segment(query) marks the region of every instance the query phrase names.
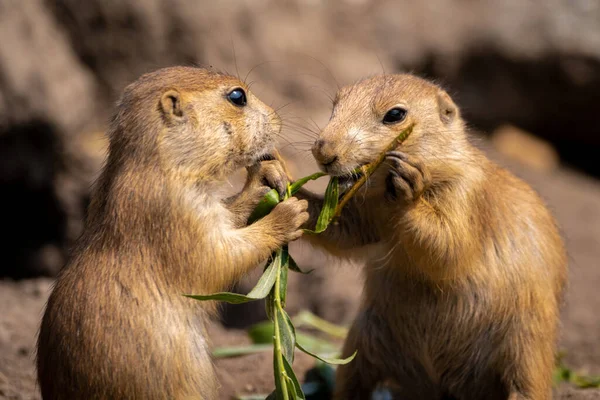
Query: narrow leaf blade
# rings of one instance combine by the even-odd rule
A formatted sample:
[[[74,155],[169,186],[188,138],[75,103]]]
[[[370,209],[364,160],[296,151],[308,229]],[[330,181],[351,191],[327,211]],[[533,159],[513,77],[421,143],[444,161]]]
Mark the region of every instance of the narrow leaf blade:
[[[296,326],[308,326],[314,329],[316,329],[329,335],[338,338],[345,339],[348,333],[348,328],[334,324],[319,317],[307,310],[301,312],[295,316],[293,321]]]
[[[327,228],[333,217],[338,204],[339,186],[337,177],[332,177],[330,180],[325,193],[323,204],[320,215],[319,215],[314,232],[319,233],[323,232]]]
[[[184,296],[200,301],[206,301],[210,300],[226,302],[232,304],[240,304],[258,300],[260,299],[250,297],[240,294],[228,292],[221,292],[208,295],[190,295],[184,294]]]
[[[275,311],[281,340],[282,352],[283,355],[288,361],[293,362],[294,358],[294,352],[296,340],[295,330],[287,313],[281,308],[277,307]]]
[[[288,245],[284,245],[281,249],[281,263],[279,284],[279,288],[281,303],[281,307],[285,308],[287,293],[287,285],[289,262],[289,254]]]
[[[300,268],[295,261],[290,255],[289,258],[289,263],[288,268],[293,271],[299,273],[307,275],[314,271],[315,270],[304,271],[300,269]]]
[[[296,347],[303,352],[319,360],[328,364],[337,365],[343,365],[347,364],[352,361],[355,357],[357,353],[357,350],[351,356],[344,359],[332,358],[320,356],[311,352],[307,350],[301,345],[296,341]]]
[[[274,284],[281,265],[281,250],[278,250],[271,258],[270,262],[261,276],[255,287],[249,292],[247,296],[253,298],[261,299],[266,297],[269,293]]]
[[[302,390],[302,388],[288,360],[284,357],[283,361],[286,373],[290,383],[292,384],[295,392],[295,399],[305,400],[305,396]]]
[[[248,225],[251,224],[269,214],[272,209],[278,204],[280,200],[279,195],[276,189],[272,189],[265,194],[263,198],[255,208],[252,213],[248,219]]]
[[[265,308],[266,314],[269,320],[273,322],[274,316],[274,288],[272,288],[267,297],[265,301]]]
[[[222,292],[206,295],[192,295],[184,294],[184,296],[201,301],[213,300],[218,301],[223,301],[232,304],[240,304],[266,298],[274,284],[281,265],[281,256],[279,250],[271,259],[264,272],[259,279],[255,287],[246,295],[228,292]]]
[[[285,358],[283,358],[284,370],[281,370],[279,363],[277,361],[277,355],[274,351],[273,363],[274,367],[275,389],[275,400],[289,400],[289,397],[287,389],[287,385],[284,373],[285,369]]]
[[[252,344],[254,345],[242,346],[223,347],[215,348],[212,352],[212,356],[215,358],[227,358],[234,357],[262,352],[267,351],[272,349],[272,344]]]
[[[339,351],[339,346],[331,342],[309,334],[304,333],[300,331],[296,331],[296,341],[301,343],[304,348],[314,353],[328,353],[333,354]]]
[[[293,183],[290,186],[290,191],[292,195],[293,195],[298,192],[298,190],[308,182],[312,180],[315,180],[326,175],[326,174],[322,172],[319,172],[315,173],[297,180]]]

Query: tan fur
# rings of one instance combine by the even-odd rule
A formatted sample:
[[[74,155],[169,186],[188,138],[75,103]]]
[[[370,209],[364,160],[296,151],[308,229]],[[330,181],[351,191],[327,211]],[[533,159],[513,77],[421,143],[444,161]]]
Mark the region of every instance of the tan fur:
[[[414,133],[397,149],[400,155],[392,155],[345,210],[338,225],[333,225],[322,235],[305,237],[338,255],[363,258],[366,262],[363,304],[345,345],[345,356],[358,349],[356,360],[338,369],[336,399],[366,399],[375,385],[391,378],[399,385],[398,399],[547,399],[551,398],[551,384],[561,296],[566,279],[566,255],[555,222],[542,201],[527,184],[493,163],[468,142],[459,110],[445,92],[435,85],[411,75],[377,76],[342,89],[338,94],[331,118],[312,151],[326,172],[343,176],[356,167],[373,160],[398,133],[411,123],[416,123]],[[393,125],[382,124],[384,114],[398,104],[409,110],[403,122]],[[299,196],[310,200],[311,224],[316,219],[323,200],[303,190]]]
[[[244,226],[249,214],[265,192],[262,181],[273,175],[276,161],[256,165],[261,156],[271,151],[280,127],[279,117],[249,92],[243,83],[233,77],[197,68],[174,67],[147,74],[126,88],[111,126],[109,155],[101,176],[94,189],[84,232],[57,281],[48,303],[39,334],[37,363],[39,382],[44,399],[148,399],[179,398],[216,399],[218,387],[209,353],[205,326],[216,305],[182,297],[183,293],[205,294],[225,289],[283,244],[300,236],[299,226],[307,220],[306,202],[291,199],[278,205],[271,214],[249,226]],[[250,167],[248,182],[240,195],[223,200],[220,188],[231,172],[241,167]],[[237,108],[225,96],[237,86],[246,89],[248,105]]]

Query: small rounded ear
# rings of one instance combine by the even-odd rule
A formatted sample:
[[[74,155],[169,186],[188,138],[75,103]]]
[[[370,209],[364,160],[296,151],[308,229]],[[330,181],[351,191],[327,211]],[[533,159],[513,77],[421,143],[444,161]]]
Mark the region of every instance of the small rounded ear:
[[[169,90],[162,94],[160,101],[160,107],[163,114],[167,120],[179,122],[185,120],[185,116],[182,105],[182,100],[180,94],[177,90]]]
[[[457,118],[459,113],[458,108],[450,97],[445,91],[439,90],[437,94],[437,99],[438,107],[440,118],[443,123],[448,124],[452,122]]]

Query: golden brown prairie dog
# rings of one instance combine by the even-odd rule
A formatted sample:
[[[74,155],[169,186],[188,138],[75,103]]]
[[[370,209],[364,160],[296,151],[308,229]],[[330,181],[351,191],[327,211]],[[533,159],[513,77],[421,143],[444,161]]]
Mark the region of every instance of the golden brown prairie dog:
[[[356,167],[371,161],[410,123],[416,124],[411,136],[394,151],[387,154],[386,162],[348,205],[338,225],[332,225],[322,235],[307,237],[335,253],[366,258],[366,279],[362,306],[345,344],[345,357],[358,349],[357,359],[338,369],[336,399],[366,399],[378,383],[392,379],[398,386],[398,399],[550,399],[560,301],[567,274],[565,251],[554,220],[542,201],[527,184],[493,163],[468,142],[459,110],[447,93],[434,84],[410,75],[386,75],[365,80],[340,90],[335,101],[331,118],[312,150],[323,171],[344,177]],[[323,202],[304,190],[298,197],[308,198],[312,223]]]
[[[275,112],[250,93],[245,84],[233,77],[197,68],[173,67],[146,74],[125,89],[111,127],[108,159],[94,190],[84,232],[61,274],[49,299],[39,334],[37,364],[39,382],[44,399],[217,399],[217,385],[209,353],[205,325],[216,306],[182,297],[182,293],[208,293],[222,290],[266,258],[281,245],[300,236],[299,228],[307,219],[306,202],[292,198],[279,204],[269,215],[249,226],[244,226],[250,213],[266,191],[261,181],[277,180],[278,168],[275,161],[256,164],[272,147],[281,123]],[[239,196],[224,201],[220,188],[229,175],[239,167],[250,167],[246,186]]]

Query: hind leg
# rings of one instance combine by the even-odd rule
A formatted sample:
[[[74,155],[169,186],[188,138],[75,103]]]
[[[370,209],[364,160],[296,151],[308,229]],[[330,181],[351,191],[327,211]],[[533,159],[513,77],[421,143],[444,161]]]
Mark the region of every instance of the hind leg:
[[[381,378],[375,366],[368,359],[368,351],[365,347],[360,345],[362,341],[360,335],[365,335],[366,333],[361,331],[355,321],[344,344],[343,357],[348,357],[358,350],[356,357],[348,364],[339,366],[336,375],[336,385],[334,397],[335,400],[353,400],[370,399],[373,391]]]
[[[507,350],[503,361],[505,381],[510,391],[509,400],[550,400],[552,396],[552,379],[555,363],[555,326],[549,323],[544,326],[540,323],[543,328],[534,334],[527,332],[519,331],[511,335],[511,340],[506,342]]]

